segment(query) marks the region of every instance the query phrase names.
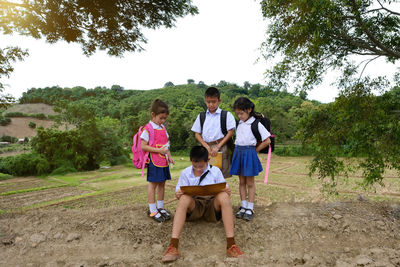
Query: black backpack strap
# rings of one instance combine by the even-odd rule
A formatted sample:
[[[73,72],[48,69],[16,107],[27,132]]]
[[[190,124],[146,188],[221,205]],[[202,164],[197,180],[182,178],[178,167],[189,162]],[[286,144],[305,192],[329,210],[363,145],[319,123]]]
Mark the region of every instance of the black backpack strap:
[[[200,116],[200,120],[201,132],[203,131],[203,126],[205,121],[206,115],[206,114],[205,112],[201,112],[199,116]]]
[[[253,134],[257,141],[258,142],[262,141],[261,140],[261,136],[260,133],[258,129],[258,124],[260,121],[261,120],[257,119],[251,124],[251,129]]]
[[[228,132],[227,129],[227,111],[223,110],[221,112],[220,120],[221,118],[220,122],[221,126],[221,130],[224,136],[226,136]]]
[[[202,174],[199,180],[199,181],[198,185],[202,184],[201,183],[210,171],[210,170],[207,170],[206,172]],[[210,169],[212,168],[212,165],[210,165]]]

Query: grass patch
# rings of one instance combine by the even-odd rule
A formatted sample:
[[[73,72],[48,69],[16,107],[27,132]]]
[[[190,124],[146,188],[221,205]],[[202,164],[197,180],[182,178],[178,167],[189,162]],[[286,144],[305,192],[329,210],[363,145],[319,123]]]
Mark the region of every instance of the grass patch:
[[[38,187],[34,188],[30,188],[19,190],[10,191],[6,192],[0,193],[0,196],[5,196],[15,194],[26,193],[28,192],[39,191],[47,189],[56,188],[60,187],[69,186],[66,184],[60,184],[62,185],[46,186]]]

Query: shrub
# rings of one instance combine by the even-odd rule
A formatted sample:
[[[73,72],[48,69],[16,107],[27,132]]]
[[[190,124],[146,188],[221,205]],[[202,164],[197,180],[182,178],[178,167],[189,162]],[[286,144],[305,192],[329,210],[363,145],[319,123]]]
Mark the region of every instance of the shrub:
[[[2,126],[6,126],[11,123],[11,119],[9,118],[8,118],[1,116],[0,119],[0,125]]]
[[[313,151],[311,147],[298,145],[281,145],[283,146],[278,145],[274,147],[276,148],[275,149],[274,153],[277,155],[282,156],[289,156],[293,157],[298,156],[312,156],[314,151]]]
[[[0,180],[5,180],[11,178],[12,178],[12,176],[8,174],[0,173]]]
[[[7,117],[27,117],[27,114],[20,112],[8,112],[7,114],[6,112],[4,116]]]
[[[32,122],[29,122],[29,127],[33,129],[36,128],[36,123]]]
[[[45,158],[40,155],[36,153],[28,153],[19,155],[15,156],[12,156],[1,159],[0,164],[0,172],[3,173],[10,174],[14,176],[42,175],[50,172],[50,164]]]
[[[37,113],[39,114],[29,114],[29,117],[31,117],[39,119],[47,119],[47,116],[46,115],[42,113]]]
[[[6,135],[4,135],[0,138],[1,142],[7,142],[14,143],[18,142],[18,138]]]
[[[69,173],[76,172],[77,170],[71,165],[73,164],[67,164],[69,165],[64,165],[59,167],[51,172],[51,175],[63,175]]]

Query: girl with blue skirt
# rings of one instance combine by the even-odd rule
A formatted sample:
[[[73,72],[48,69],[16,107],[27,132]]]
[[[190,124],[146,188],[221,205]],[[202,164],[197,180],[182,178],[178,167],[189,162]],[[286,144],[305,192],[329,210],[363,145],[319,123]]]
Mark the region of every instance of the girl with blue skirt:
[[[257,154],[257,152],[268,146],[270,143],[270,134],[266,128],[257,120],[260,116],[254,112],[255,105],[248,98],[240,97],[234,103],[234,111],[240,120],[237,127],[236,132],[235,148],[230,169],[230,174],[239,176],[239,189],[241,200],[241,205],[238,212],[236,213],[236,217],[250,221],[254,215],[255,185],[255,181],[254,177],[258,175],[263,169]],[[253,133],[251,128],[253,123],[257,123],[258,132],[260,133],[262,141],[258,144],[256,138]]]

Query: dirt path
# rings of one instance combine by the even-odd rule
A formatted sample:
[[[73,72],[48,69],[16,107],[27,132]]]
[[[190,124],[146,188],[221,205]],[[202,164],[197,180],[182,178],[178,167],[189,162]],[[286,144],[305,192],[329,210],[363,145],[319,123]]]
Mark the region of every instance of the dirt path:
[[[215,224],[202,222],[186,223],[180,242],[181,258],[172,266],[292,266],[296,265],[313,266],[400,266],[400,204],[360,202],[343,203],[275,203],[270,206],[256,206],[256,218],[251,222],[236,220],[235,225],[236,241],[249,257],[249,261],[243,262],[225,257],[225,240],[222,222]],[[146,206],[136,204],[102,209],[49,209],[33,210],[23,213],[0,214],[0,266],[161,266],[160,259],[169,241],[172,225],[171,221],[160,224],[154,223],[145,216]]]

